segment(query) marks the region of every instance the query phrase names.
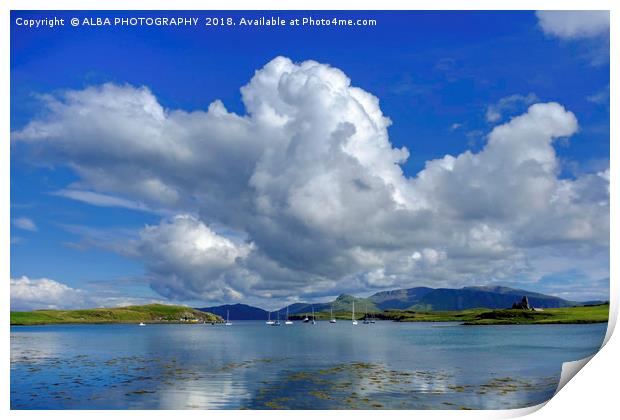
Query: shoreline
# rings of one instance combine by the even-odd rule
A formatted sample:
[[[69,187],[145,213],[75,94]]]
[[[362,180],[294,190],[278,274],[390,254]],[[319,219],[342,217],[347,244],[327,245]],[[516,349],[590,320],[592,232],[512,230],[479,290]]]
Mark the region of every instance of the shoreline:
[[[222,318],[212,313],[199,311],[185,306],[156,304],[130,306],[111,308],[103,308],[68,310],[10,311],[10,326],[18,326],[64,324],[138,324],[142,322],[151,324],[156,323],[192,324],[215,323],[223,322]]]
[[[457,322],[467,326],[480,325],[526,325],[607,323],[609,316],[609,304],[560,308],[547,308],[538,310],[520,309],[499,309],[479,308],[454,311],[387,310],[382,312],[370,313],[365,316],[378,321],[409,322]],[[224,323],[224,319],[217,315],[187,307],[157,304],[114,308],[105,308],[74,310],[38,310],[27,312],[11,311],[10,316],[10,326],[54,325],[73,324],[80,325],[89,324],[138,324],[142,322],[149,324],[163,324],[216,325]],[[333,316],[344,323],[351,319],[341,312],[333,315],[320,312],[313,317],[318,321],[327,321]],[[360,323],[365,317],[355,317]],[[297,320],[298,315],[290,318]]]
[[[379,322],[390,322],[407,324],[408,323],[433,323],[437,324],[444,323],[457,323],[462,326],[473,327],[502,326],[517,325],[577,325],[600,324],[607,324],[610,320],[595,320],[573,321],[525,322],[510,322],[502,321],[482,323],[470,322],[448,321],[415,320],[409,321],[382,320]],[[72,322],[57,322],[35,323],[28,324],[22,323],[10,324],[11,327],[41,327],[49,325],[129,325],[136,324],[136,322]],[[145,322],[146,325],[197,325],[220,326],[224,325],[224,322],[207,322],[206,324],[201,322],[174,322]],[[249,319],[240,319],[234,322],[262,322],[261,320]],[[316,322],[329,322],[324,320]]]
[[[542,310],[500,309],[490,309],[482,308],[462,311],[442,312],[422,312],[408,311],[392,312],[390,317],[397,322],[434,322],[449,321],[458,322],[468,326],[503,325],[534,325],[563,324],[568,325],[605,323],[609,322],[609,304],[563,308],[550,308]]]
[[[118,321],[120,322],[106,321],[81,322],[69,321],[65,322],[59,321],[61,322],[48,322],[26,323],[10,323],[10,327],[27,326],[35,326],[58,325],[132,325],[132,324],[136,325],[140,322],[130,321]],[[221,321],[215,322],[207,322],[206,324],[202,322],[186,322],[172,321],[168,322],[164,321],[145,321],[145,325],[215,325],[222,325],[225,323]]]

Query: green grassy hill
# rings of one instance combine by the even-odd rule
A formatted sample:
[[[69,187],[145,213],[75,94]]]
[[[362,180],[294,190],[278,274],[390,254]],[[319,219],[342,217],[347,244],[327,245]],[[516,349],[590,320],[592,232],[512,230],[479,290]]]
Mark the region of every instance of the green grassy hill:
[[[571,324],[608,322],[609,304],[596,305],[565,308],[552,308],[541,311],[536,311],[512,309],[506,309],[496,310],[484,308],[470,309],[459,311],[435,311],[391,310],[376,314],[376,318],[401,322],[436,322],[455,321],[462,322],[467,325],[498,325],[521,324]]]
[[[471,321],[465,322],[466,325],[497,325],[520,324],[571,324],[608,322],[609,310],[609,304],[564,308],[556,308],[546,309],[542,312],[522,310],[496,310],[482,313],[478,315]]]
[[[223,322],[222,318],[211,313],[199,311],[185,306],[181,306],[157,304],[147,304],[149,305],[131,306],[112,308],[104,308],[73,310],[38,310],[26,312],[11,311],[10,316],[11,325],[65,324],[70,323],[137,323],[141,322],[150,323],[193,322]]]

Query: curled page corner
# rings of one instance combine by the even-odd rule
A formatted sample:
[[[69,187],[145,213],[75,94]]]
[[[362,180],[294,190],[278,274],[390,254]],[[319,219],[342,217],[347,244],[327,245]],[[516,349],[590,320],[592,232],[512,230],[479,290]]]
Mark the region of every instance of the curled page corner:
[[[618,312],[618,304],[616,294],[611,294],[611,304],[610,306],[607,330],[601,346],[597,352],[583,359],[563,363],[559,382],[554,394],[554,396],[590,361],[608,342],[613,334],[615,328]]]
[[[512,418],[523,417],[532,414],[536,412],[546,405],[550,401],[548,400],[541,403],[532,406],[514,409],[506,410],[502,413],[502,418]]]
[[[605,346],[613,334],[618,316],[618,305],[620,302],[618,302],[618,295],[612,286],[610,290],[610,302],[608,318],[608,324],[606,334],[602,343],[601,348]]]
[[[559,382],[555,392],[554,396],[579,372],[597,353],[579,360],[567,362],[563,363]]]

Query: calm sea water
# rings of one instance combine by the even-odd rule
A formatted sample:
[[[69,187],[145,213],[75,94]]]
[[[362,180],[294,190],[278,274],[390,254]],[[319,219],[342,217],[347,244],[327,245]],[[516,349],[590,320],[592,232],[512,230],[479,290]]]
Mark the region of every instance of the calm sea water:
[[[583,358],[596,352],[602,342],[608,324],[524,326],[463,326],[453,323],[405,323],[379,322],[375,324],[352,326],[350,322],[306,324],[297,323],[291,326],[270,327],[261,322],[246,321],[229,326],[195,325],[80,325],[11,327],[11,409],[258,409],[280,408],[301,409],[452,409],[463,408],[486,409],[518,408],[540,403],[550,398],[556,389],[563,362]]]

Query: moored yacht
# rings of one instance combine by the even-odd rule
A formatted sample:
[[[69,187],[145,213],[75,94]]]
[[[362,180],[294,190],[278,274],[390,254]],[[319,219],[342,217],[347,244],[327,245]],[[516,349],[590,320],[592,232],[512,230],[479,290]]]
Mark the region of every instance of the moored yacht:
[[[293,323],[293,321],[289,319],[289,306],[287,305],[286,317],[285,324],[286,325],[292,325]]]

